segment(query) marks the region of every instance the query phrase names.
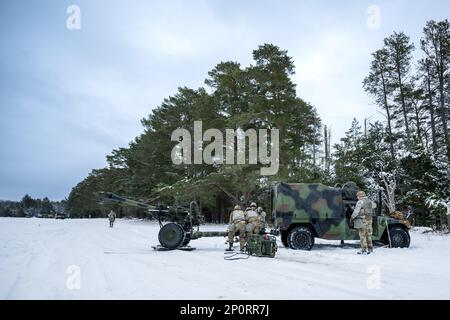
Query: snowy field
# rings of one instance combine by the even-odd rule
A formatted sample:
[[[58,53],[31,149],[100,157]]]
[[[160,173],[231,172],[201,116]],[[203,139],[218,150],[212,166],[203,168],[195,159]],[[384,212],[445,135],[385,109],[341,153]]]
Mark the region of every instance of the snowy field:
[[[190,242],[198,249],[190,252],[181,251],[157,252],[152,250],[150,246],[157,244],[158,224],[137,220],[117,220],[113,229],[109,229],[107,219],[68,220],[0,218],[0,299],[237,299],[450,299],[450,237],[423,233],[419,230],[411,232],[412,240],[410,249],[388,249],[379,246],[371,256],[357,256],[357,241],[341,246],[339,242],[318,240],[312,252],[292,251],[281,246],[275,259],[250,257],[246,260],[224,261],[225,238],[204,238]],[[225,230],[225,226],[203,226],[201,230]]]

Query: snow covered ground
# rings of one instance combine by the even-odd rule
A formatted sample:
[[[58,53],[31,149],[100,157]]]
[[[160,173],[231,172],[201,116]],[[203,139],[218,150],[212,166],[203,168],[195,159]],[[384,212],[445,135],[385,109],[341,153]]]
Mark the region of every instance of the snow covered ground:
[[[424,234],[419,230],[411,232],[412,241],[410,249],[396,249],[378,248],[372,256],[356,256],[357,242],[352,242],[341,247],[339,242],[318,240],[312,252],[292,251],[281,246],[275,259],[252,257],[246,260],[224,261],[225,238],[203,238],[190,243],[198,249],[190,252],[181,251],[157,252],[150,248],[157,243],[158,224],[137,220],[117,220],[113,229],[109,229],[107,219],[68,220],[0,218],[0,299],[255,299],[259,300],[280,299],[450,299],[450,237],[428,233]],[[225,226],[204,225],[201,230],[224,230]]]

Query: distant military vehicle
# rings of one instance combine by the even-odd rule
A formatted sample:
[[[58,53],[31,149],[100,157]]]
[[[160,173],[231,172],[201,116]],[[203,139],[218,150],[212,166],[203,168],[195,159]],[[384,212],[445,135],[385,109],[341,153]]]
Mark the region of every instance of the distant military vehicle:
[[[320,184],[297,184],[279,183],[274,186],[272,193],[273,218],[279,230],[283,245],[290,248],[300,250],[311,250],[314,245],[314,239],[319,238],[330,240],[359,240],[358,231],[353,228],[350,218],[357,201],[356,193],[358,189],[356,185],[352,183],[347,184],[342,187],[330,187]],[[409,247],[410,243],[409,227],[402,221],[382,214],[381,198],[378,203],[373,215],[373,240],[381,242],[392,247]]]
[[[63,213],[58,212],[58,213],[55,214],[55,218],[58,219],[65,219],[66,217],[67,216]]]

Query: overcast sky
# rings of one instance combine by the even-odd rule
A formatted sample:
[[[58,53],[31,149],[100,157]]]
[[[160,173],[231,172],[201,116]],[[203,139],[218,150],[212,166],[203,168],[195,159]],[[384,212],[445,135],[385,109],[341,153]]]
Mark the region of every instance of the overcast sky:
[[[175,93],[178,86],[201,87],[208,71],[221,61],[234,60],[246,66],[252,63],[251,52],[263,43],[273,43],[288,51],[296,65],[295,81],[299,96],[316,106],[324,123],[331,127],[335,143],[347,131],[354,116],[362,121],[366,117],[382,117],[360,86],[368,71],[371,53],[382,46],[382,39],[395,31],[405,31],[417,45],[426,21],[449,18],[450,1],[412,1],[400,0],[378,1],[297,1],[226,0],[218,1],[113,1],[109,0],[69,1],[31,1],[1,0],[0,8],[0,199],[18,200],[27,193],[34,197],[48,197],[57,200],[66,198],[72,188],[93,169],[106,166],[105,156],[117,147],[124,147],[143,131],[140,121],[166,97]],[[73,3],[81,8],[81,30],[70,30],[66,27],[67,7]],[[380,28],[369,28],[367,9],[374,4],[381,10]]]

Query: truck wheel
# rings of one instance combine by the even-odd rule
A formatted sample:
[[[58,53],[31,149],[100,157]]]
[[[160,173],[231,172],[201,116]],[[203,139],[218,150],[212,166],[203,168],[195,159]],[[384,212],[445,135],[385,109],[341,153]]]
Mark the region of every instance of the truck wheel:
[[[314,238],[310,229],[306,227],[299,227],[292,229],[289,233],[287,239],[288,244],[291,249],[298,250],[306,250],[308,251],[312,249],[314,245]]]
[[[171,250],[177,249],[178,247],[182,245],[185,240],[185,233],[182,227],[175,223],[168,223],[161,228],[159,232],[158,237],[160,244],[164,247]]]
[[[391,247],[396,248],[408,248],[410,245],[410,236],[408,232],[404,228],[398,227],[394,227],[389,229],[389,233],[391,241]],[[387,239],[387,244],[389,244],[389,239]]]

